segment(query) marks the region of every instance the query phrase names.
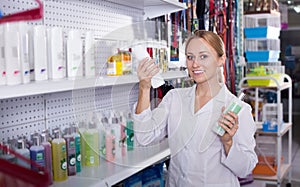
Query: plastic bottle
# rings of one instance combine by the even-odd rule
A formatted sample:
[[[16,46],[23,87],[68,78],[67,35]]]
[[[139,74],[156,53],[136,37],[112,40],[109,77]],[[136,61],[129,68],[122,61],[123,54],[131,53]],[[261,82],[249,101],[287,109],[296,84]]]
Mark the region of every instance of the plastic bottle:
[[[30,159],[38,164],[43,167],[45,167],[45,150],[43,146],[41,145],[40,144],[40,137],[38,136],[33,136],[33,144],[30,148]],[[37,169],[32,163],[31,165],[31,169],[37,171],[39,171],[38,167]]]
[[[85,148],[85,152],[83,154],[83,163],[81,163],[85,166],[98,166],[100,162],[99,161],[99,154],[98,156],[99,150],[99,137],[98,132],[93,122],[90,122],[88,126],[90,127],[84,131],[83,130],[82,137],[83,147]]]
[[[112,119],[113,121],[113,117],[112,116],[109,120],[109,126],[106,130],[105,140],[106,152],[106,159],[109,161],[113,161],[115,158],[115,130],[113,126],[116,124],[113,124]]]
[[[25,146],[25,140],[23,139],[18,139],[17,142],[17,149],[15,151],[29,160],[30,160],[30,153],[29,148],[28,150]],[[26,168],[31,168],[30,164],[19,158],[16,158],[16,162],[17,164]]]
[[[41,134],[41,144],[44,148],[45,152],[45,167],[49,174],[51,185],[53,181],[52,162],[52,150],[50,142],[48,142],[49,136],[49,134],[44,132],[44,133]]]
[[[108,124],[108,119],[107,117],[103,117],[101,120],[102,127],[100,128],[99,129],[99,140],[100,138],[99,145],[99,151],[101,156],[105,158],[106,156],[106,129],[107,129],[109,125]]]
[[[223,114],[225,114],[229,112],[230,111],[236,114],[238,114],[242,108],[243,104],[242,105],[242,101],[245,95],[242,91],[238,98],[234,98],[226,108],[223,112]],[[213,131],[219,135],[222,136],[225,134],[225,130],[217,123],[214,127],[213,125]]]
[[[118,76],[123,74],[122,67],[122,59],[120,54],[118,54],[108,57],[107,62],[107,75],[110,76]]]
[[[66,144],[65,140],[62,138],[61,137],[61,133],[59,129],[54,129],[53,132],[54,138],[52,141],[52,156],[53,176],[53,180],[56,181],[63,181],[67,180],[68,177],[67,172],[67,161]]]
[[[122,69],[123,75],[132,74],[132,62],[131,53],[128,51],[122,50],[117,53],[121,56],[122,62]]]
[[[67,166],[68,176],[76,175],[76,154],[75,139],[73,135],[71,133],[71,128],[66,128],[65,130],[64,138],[66,142],[67,154],[67,161],[68,165]]]
[[[128,117],[126,121],[126,133],[127,139],[126,137],[127,149],[128,151],[133,150],[134,146],[134,134],[133,127],[134,123],[132,118],[131,113],[128,113]]]
[[[75,140],[75,147],[76,163],[76,173],[81,172],[81,136],[80,136],[78,128],[77,129],[74,125],[72,128],[73,129],[72,132],[73,135]]]
[[[10,154],[9,148],[10,150],[10,145],[6,142],[4,143],[3,144],[3,150],[1,155],[0,153],[0,158],[8,161],[12,163],[16,163],[16,157],[14,155]]]

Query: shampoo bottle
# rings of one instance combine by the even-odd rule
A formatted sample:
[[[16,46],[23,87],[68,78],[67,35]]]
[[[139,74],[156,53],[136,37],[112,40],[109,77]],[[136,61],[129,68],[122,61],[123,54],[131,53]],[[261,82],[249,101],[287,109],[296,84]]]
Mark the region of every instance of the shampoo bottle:
[[[9,144],[5,142],[4,144],[3,142],[3,148],[4,146],[2,153],[1,155],[0,153],[0,158],[8,161],[12,163],[16,163],[16,158],[15,156],[11,154],[9,148],[10,150],[10,146]]]
[[[84,166],[98,166],[99,164],[99,137],[98,132],[94,123],[91,121],[90,123],[89,121],[88,129],[86,129],[83,133],[82,139],[84,148],[85,148],[85,151],[83,155],[84,156],[83,163]]]
[[[63,181],[67,180],[68,177],[67,172],[67,161],[66,144],[65,140],[62,138],[61,137],[61,133],[59,129],[54,129],[53,132],[54,138],[52,141],[52,160],[53,176],[53,180],[56,181]]]
[[[52,163],[52,148],[50,142],[48,141],[49,137],[49,134],[45,133],[42,133],[41,136],[41,144],[44,148],[45,152],[45,167],[49,174],[49,176],[51,184],[52,184],[53,180]]]
[[[82,52],[83,46],[81,38],[81,32],[77,30],[70,30],[68,34],[67,44],[66,49],[67,47],[67,77],[69,78],[82,77],[83,75],[83,61]]]
[[[36,81],[40,81],[49,79],[48,78],[47,58],[48,56],[47,51],[47,47],[46,30],[44,26],[40,25],[38,25],[33,28],[31,32],[31,50],[33,54],[32,55],[31,66],[34,71],[33,74],[33,79]]]
[[[4,28],[4,55],[5,59],[6,75],[6,84],[9,85],[14,85],[21,84],[22,79],[21,76],[21,67],[20,42],[19,37],[20,39],[20,34],[18,31],[17,23],[5,23]]]
[[[134,134],[133,127],[134,125],[133,120],[131,116],[131,113],[128,113],[128,116],[126,122],[126,136],[127,136],[126,140],[127,146],[127,150],[129,151],[134,149]]]
[[[67,165],[68,176],[76,175],[76,154],[75,139],[74,137],[71,133],[71,128],[66,128],[65,131],[64,138],[66,142],[67,153],[67,157],[68,167]]]
[[[20,53],[21,71],[21,79],[23,84],[29,83],[31,78],[30,76],[30,72],[29,55],[29,40],[28,31],[28,27],[27,23],[23,22],[19,22],[18,25],[19,36],[20,46]]]
[[[238,114],[242,108],[243,104],[242,103],[243,97],[244,99],[245,94],[242,92],[239,96],[238,98],[234,98],[230,103],[225,109],[223,112],[223,114],[225,114],[229,112],[230,111],[236,114]],[[225,130],[217,123],[217,124],[213,126],[213,131],[219,135],[222,136],[225,134]]]
[[[17,144],[18,144],[17,147],[18,147],[15,151],[29,160],[30,160],[30,153],[29,149],[26,148],[25,143],[25,139],[18,139]],[[17,164],[26,168],[30,169],[31,167],[29,163],[19,158],[17,158],[16,161]]]
[[[64,37],[62,29],[57,27],[52,27],[47,30],[47,36],[48,56],[48,77],[51,79],[62,79],[62,78],[66,77],[66,64],[64,54]]]
[[[40,137],[38,136],[34,136],[33,139],[33,144],[30,148],[30,159],[38,164],[43,167],[45,167],[45,150],[43,146],[41,145],[40,144]],[[36,170],[34,171],[39,171],[39,169],[35,167],[32,163],[31,165],[31,169]]]
[[[72,128],[73,134],[75,141],[76,162],[76,170],[77,174],[79,172],[81,172],[81,137],[78,131],[79,131],[77,127],[73,126]]]
[[[114,125],[115,125],[113,121],[113,117],[109,118],[109,126],[106,130],[105,140],[106,152],[106,159],[109,161],[113,161],[115,158],[115,150],[116,152],[115,143],[115,130]]]
[[[85,40],[84,57],[84,75],[87,77],[92,77],[96,75],[95,61],[95,43],[94,36],[93,32],[89,31],[85,33]]]
[[[4,47],[4,26],[2,25],[0,25],[0,50],[1,48],[0,53],[0,85],[5,85],[6,83],[6,71],[5,62],[4,49],[3,51]]]

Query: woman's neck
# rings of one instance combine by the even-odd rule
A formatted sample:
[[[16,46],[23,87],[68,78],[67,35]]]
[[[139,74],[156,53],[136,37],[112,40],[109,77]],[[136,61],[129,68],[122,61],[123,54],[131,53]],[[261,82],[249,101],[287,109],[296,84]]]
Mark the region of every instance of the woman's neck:
[[[209,81],[207,82],[201,83],[197,83],[196,88],[196,97],[208,97],[212,98],[219,93],[220,90],[222,86],[220,83],[210,83]]]

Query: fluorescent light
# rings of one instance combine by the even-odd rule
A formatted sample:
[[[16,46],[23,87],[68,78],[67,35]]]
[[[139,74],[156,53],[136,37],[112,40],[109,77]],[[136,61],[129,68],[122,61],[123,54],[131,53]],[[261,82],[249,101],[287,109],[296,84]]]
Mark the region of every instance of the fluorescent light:
[[[289,0],[287,2],[287,4],[291,4],[292,2],[293,1]]]
[[[294,6],[294,9],[296,13],[300,13],[300,6],[298,5],[299,6]]]

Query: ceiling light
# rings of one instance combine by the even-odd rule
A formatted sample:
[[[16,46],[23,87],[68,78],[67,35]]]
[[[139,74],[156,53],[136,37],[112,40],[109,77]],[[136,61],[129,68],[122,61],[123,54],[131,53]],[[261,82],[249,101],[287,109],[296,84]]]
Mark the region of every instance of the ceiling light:
[[[293,1],[289,0],[287,2],[287,4],[291,4],[292,2]]]

